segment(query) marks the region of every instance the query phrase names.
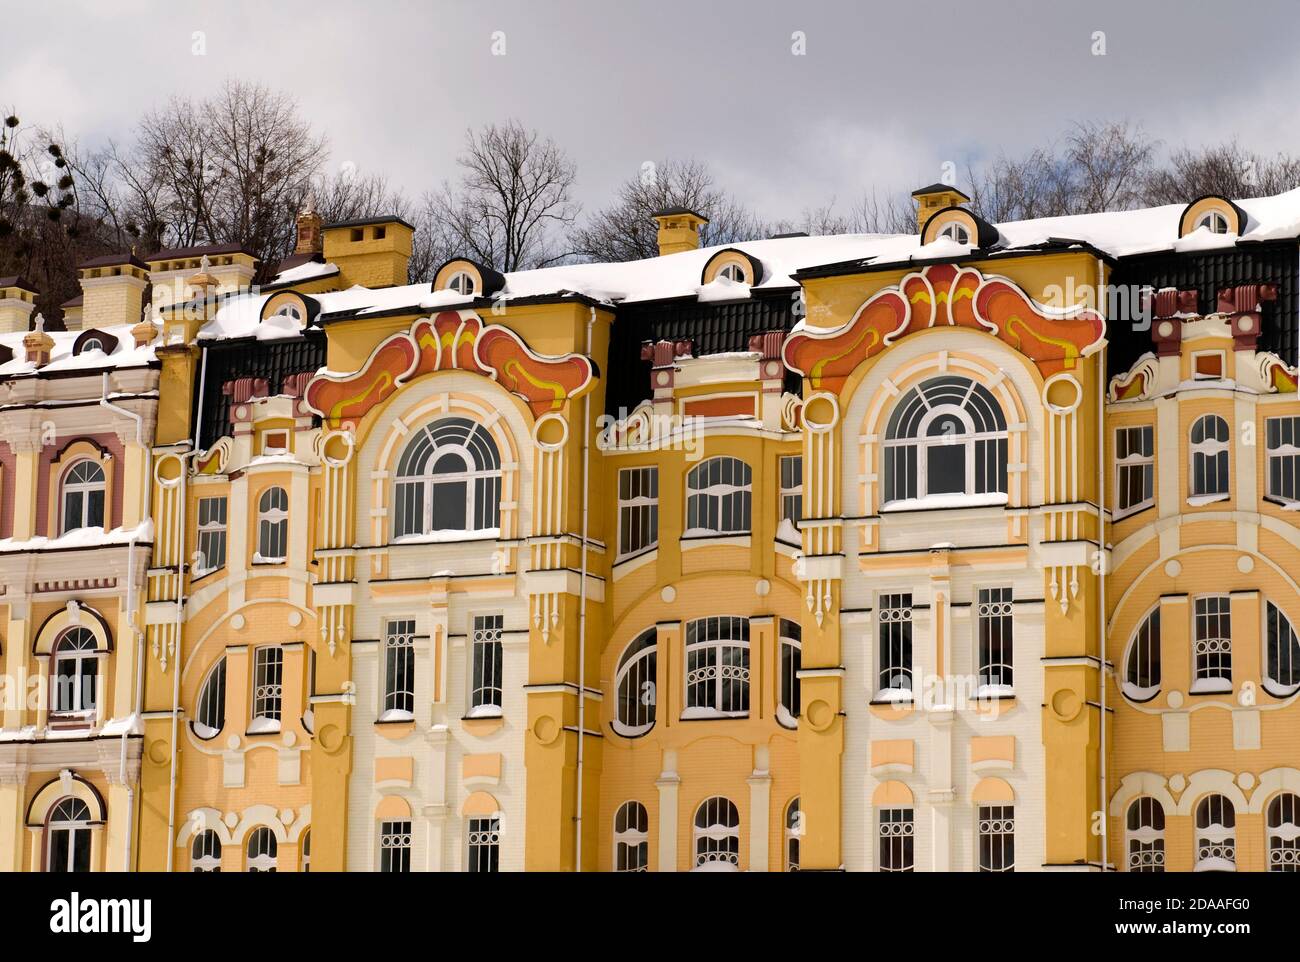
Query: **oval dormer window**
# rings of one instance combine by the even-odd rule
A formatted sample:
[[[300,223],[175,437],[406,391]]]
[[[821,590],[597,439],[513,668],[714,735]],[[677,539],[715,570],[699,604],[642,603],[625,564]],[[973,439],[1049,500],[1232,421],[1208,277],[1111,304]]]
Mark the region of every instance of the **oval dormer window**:
[[[970,237],[969,232],[965,226],[959,223],[954,222],[944,227],[939,233],[939,237],[949,239],[961,245],[969,245],[970,241]]]
[[[106,353],[102,342],[97,338],[90,338],[84,342],[81,348],[82,353],[93,351],[98,351]]]
[[[723,266],[718,272],[718,276],[736,283],[747,284],[750,282],[742,266],[736,263],[731,263]]]
[[[453,274],[448,283],[447,288],[457,293],[465,296],[469,296],[475,294],[475,279],[468,271],[458,271]]]
[[[286,304],[278,309],[273,316],[286,318],[297,324],[302,323],[302,316],[297,306],[292,304]]]
[[[1214,234],[1229,234],[1229,224],[1227,218],[1220,212],[1216,210],[1211,210],[1206,212],[1196,221],[1195,228],[1205,228]]]

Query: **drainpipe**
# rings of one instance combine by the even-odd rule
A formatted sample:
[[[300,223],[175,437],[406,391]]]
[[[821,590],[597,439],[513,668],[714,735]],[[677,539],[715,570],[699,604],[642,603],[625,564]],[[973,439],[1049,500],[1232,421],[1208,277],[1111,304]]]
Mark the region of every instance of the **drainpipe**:
[[[177,579],[175,651],[173,657],[173,699],[171,731],[167,848],[167,872],[173,871],[175,849],[175,816],[177,788],[178,726],[180,707],[180,676],[182,665],[182,631],[184,608],[183,581],[185,532],[187,522],[186,481],[189,460],[199,452],[206,380],[207,351],[201,348],[199,392],[193,440],[189,451],[181,456],[178,498],[178,520],[176,525]]]
[[[1108,833],[1107,774],[1107,690],[1108,686],[1107,645],[1106,577],[1109,564],[1106,553],[1106,527],[1105,514],[1107,473],[1104,459],[1106,374],[1106,356],[1104,347],[1097,355],[1098,385],[1097,416],[1098,420],[1097,453],[1099,572],[1098,605],[1100,703],[1099,722],[1099,788],[1101,847],[1101,867],[1103,872],[1107,871],[1109,843]],[[1105,277],[1103,260],[1097,258],[1097,307],[1100,314]]]
[[[590,396],[590,391],[584,399],[584,415],[582,457],[582,497],[579,635],[579,692],[576,772],[577,771],[576,809],[575,872],[582,872],[582,834],[584,783],[583,779],[586,687],[586,653],[589,497]],[[593,305],[590,310],[586,331],[586,354],[589,359],[592,351],[592,336],[596,313]]]
[[[142,704],[144,637],[138,626],[135,605],[134,573],[139,524],[128,542],[128,557],[127,576],[128,586],[126,607],[137,641],[137,666],[133,713],[138,719]],[[119,777],[127,790],[127,819],[123,871],[132,871],[132,850],[135,815],[135,787],[126,779],[128,732],[124,727],[121,737],[119,768]],[[137,413],[108,401],[109,375],[103,372],[100,407],[135,421],[137,446],[144,447],[143,417]],[[147,475],[142,480],[140,525],[149,517],[152,486],[151,480]]]

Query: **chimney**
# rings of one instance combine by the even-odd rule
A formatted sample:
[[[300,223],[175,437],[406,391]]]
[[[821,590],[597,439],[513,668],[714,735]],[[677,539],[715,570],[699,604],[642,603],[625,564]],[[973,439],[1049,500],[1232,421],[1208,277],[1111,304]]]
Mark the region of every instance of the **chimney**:
[[[78,268],[83,294],[83,303],[80,325],[65,314],[65,327],[69,330],[96,328],[127,324],[135,325],[140,319],[143,306],[143,293],[148,284],[148,267],[132,253],[106,255],[84,262]]]
[[[316,254],[323,252],[322,220],[315,210],[315,203],[314,192],[309,192],[303,208],[297,216],[297,240],[294,254]]]
[[[49,363],[54,341],[44,330],[44,320],[42,315],[36,314],[33,330],[26,334],[23,340],[26,361],[40,367]]]
[[[151,294],[154,306],[160,310],[188,300],[192,297],[192,278],[202,270],[214,280],[217,293],[221,294],[250,288],[257,269],[257,257],[237,243],[229,243],[160,250],[146,259],[152,289]]]
[[[329,224],[322,227],[324,259],[338,266],[343,289],[357,284],[369,288],[382,288],[407,284],[407,270],[412,248],[414,228],[402,219],[391,215]]]
[[[32,285],[19,275],[0,278],[0,333],[15,333],[28,331],[36,293]]]
[[[660,256],[700,249],[700,230],[709,223],[707,218],[692,210],[682,207],[674,207],[658,211],[652,215],[658,226],[657,241]]]
[[[936,183],[912,192],[912,196],[917,202],[917,231],[921,230],[932,215],[945,208],[960,206],[970,201],[970,197],[950,184]]]

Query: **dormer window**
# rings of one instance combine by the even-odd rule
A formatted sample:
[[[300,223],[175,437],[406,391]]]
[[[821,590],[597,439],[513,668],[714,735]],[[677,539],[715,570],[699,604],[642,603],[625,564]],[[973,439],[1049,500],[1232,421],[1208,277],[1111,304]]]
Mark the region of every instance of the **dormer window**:
[[[968,230],[961,223],[950,223],[939,232],[939,237],[945,238],[951,240],[960,245],[969,245],[970,239]]]
[[[746,284],[748,281],[743,269],[739,264],[732,263],[723,266],[719,272],[719,276],[735,283]]]
[[[465,271],[457,271],[450,279],[447,285],[448,289],[465,296],[472,296],[475,292],[475,281],[472,275]]]
[[[84,342],[81,348],[82,352],[97,351],[106,353],[102,342],[97,338],[92,338]]]
[[[276,310],[273,316],[286,318],[291,320],[295,323],[301,323],[302,318],[300,312],[296,306],[291,304],[287,304]]]
[[[1195,229],[1205,228],[1215,234],[1228,234],[1230,229],[1227,218],[1217,210],[1211,210],[1202,215],[1195,223]]]

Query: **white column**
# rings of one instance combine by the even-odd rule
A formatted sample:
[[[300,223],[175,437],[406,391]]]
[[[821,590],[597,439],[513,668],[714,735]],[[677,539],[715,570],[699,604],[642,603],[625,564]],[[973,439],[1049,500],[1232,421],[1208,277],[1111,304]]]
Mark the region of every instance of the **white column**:
[[[748,871],[769,871],[769,846],[771,778],[769,768],[769,754],[767,746],[756,746],[755,751],[755,768],[748,780],[750,788],[749,862]]]
[[[677,871],[678,792],[680,779],[676,771],[676,751],[669,750],[664,752],[663,770],[656,784],[659,791],[658,870],[662,872]]]

